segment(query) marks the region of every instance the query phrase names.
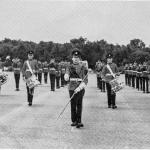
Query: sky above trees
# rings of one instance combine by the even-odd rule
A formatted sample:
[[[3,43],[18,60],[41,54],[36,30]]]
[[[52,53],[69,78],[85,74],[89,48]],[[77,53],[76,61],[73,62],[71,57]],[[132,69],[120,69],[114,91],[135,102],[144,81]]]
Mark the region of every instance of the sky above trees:
[[[150,45],[150,35],[149,31],[150,25],[150,1],[144,1],[146,2],[138,1],[118,1],[114,2],[110,1],[63,1],[38,0],[1,0],[0,5],[0,11],[1,9],[0,18],[0,40],[6,38],[27,40],[36,42],[43,41],[50,41],[62,43],[69,42],[70,39],[77,38],[81,36],[86,38],[91,41],[94,41],[104,39],[111,43],[128,44],[131,39],[138,38],[144,41],[146,45]]]

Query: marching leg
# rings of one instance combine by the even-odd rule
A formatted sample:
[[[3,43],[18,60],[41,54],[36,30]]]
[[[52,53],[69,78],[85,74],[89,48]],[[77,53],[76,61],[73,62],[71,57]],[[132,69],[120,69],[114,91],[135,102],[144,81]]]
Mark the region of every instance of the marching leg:
[[[111,85],[108,83],[106,83],[107,95],[108,104],[108,108],[111,108],[112,104],[111,95]]]
[[[19,90],[19,84],[20,78],[20,74],[17,74],[16,83],[16,88],[18,92]]]
[[[76,99],[77,95],[75,94],[71,101],[71,118],[72,122],[71,126],[76,126],[77,122],[77,118],[76,109]],[[74,91],[69,90],[69,92],[70,98],[71,98],[74,92]]]
[[[27,87],[27,91],[28,103],[29,106],[32,106],[33,96],[34,92],[34,88],[30,89],[28,88],[30,87],[26,86]]]
[[[78,93],[76,94],[78,94],[77,97],[77,126],[75,127],[79,128],[84,126],[82,122],[82,104],[83,98],[85,91],[86,90],[82,90]]]

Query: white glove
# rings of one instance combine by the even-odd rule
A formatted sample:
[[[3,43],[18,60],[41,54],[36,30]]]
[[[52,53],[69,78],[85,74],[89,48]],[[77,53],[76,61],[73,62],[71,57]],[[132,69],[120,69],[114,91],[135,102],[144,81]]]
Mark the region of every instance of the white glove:
[[[76,93],[80,92],[81,88],[80,90],[80,87],[77,87],[74,91],[74,93]]]
[[[84,89],[86,86],[86,85],[83,81],[79,86],[80,90]]]
[[[85,88],[86,84],[83,82],[73,91],[76,93],[81,91],[81,90]]]
[[[69,76],[70,75],[66,74],[64,76],[65,81],[68,81],[69,80]]]
[[[109,77],[107,76],[112,76],[112,74],[107,73],[106,76]]]

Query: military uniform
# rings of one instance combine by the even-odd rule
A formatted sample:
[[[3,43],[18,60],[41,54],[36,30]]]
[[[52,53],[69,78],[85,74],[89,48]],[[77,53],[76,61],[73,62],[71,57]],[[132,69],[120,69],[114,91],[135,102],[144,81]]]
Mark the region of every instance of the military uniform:
[[[61,87],[64,87],[65,84],[64,75],[66,71],[65,62],[63,61],[62,60],[60,64],[61,66]]]
[[[100,91],[105,92],[106,87],[105,89],[106,86],[106,83],[104,79],[103,81],[102,75],[101,73],[101,77],[102,81],[101,80],[102,84],[102,90]],[[102,63],[102,69],[103,71],[103,67],[106,65],[103,63]]]
[[[43,64],[43,67],[44,79],[45,84],[47,84],[47,80],[48,72],[48,64],[46,60]]]
[[[96,64],[95,68],[97,77],[97,88],[99,88],[102,92],[102,80],[101,76],[102,66],[100,61],[99,60]]]
[[[139,85],[140,87],[139,88],[142,92],[143,88],[143,84],[142,73],[142,68],[143,68],[142,64],[139,64]]]
[[[57,61],[56,66],[56,87],[57,89],[60,88],[60,82],[61,72],[60,65]]]
[[[127,75],[128,65],[127,63],[124,67],[125,79],[125,83],[127,86],[128,73]]]
[[[18,60],[17,58],[13,60],[13,62],[12,66],[14,71],[14,75],[16,86],[16,91],[19,91],[19,83],[20,79],[21,65],[21,61],[20,63],[19,58]]]
[[[142,81],[143,85],[142,90],[144,94],[146,91],[146,76],[144,72],[147,70],[146,65],[143,64],[142,69],[141,67],[142,75]]]
[[[136,70],[137,71],[136,76],[136,89],[140,90],[140,69],[139,65],[137,65]]]
[[[41,62],[42,61],[38,61],[38,69],[39,67],[38,72],[38,79],[41,85],[42,79],[43,66]]]
[[[136,84],[135,85],[136,81],[135,83],[136,79],[136,70],[137,64],[135,63],[133,64],[132,73],[132,87],[135,88],[135,86]]]
[[[28,67],[27,62],[26,60],[23,65],[22,71],[23,77],[23,78],[27,79],[31,77],[32,74],[31,73]],[[34,88],[29,89],[29,88],[26,83],[27,93],[27,97],[29,105],[30,106],[32,105],[34,90]],[[30,65],[32,70],[34,73],[37,72],[38,68],[38,65],[36,60],[32,59],[28,59]],[[28,53],[28,57],[30,55],[33,55],[33,51],[29,51]]]
[[[56,66],[55,62],[50,62],[49,67],[49,71],[50,81],[51,87],[51,91],[55,91],[55,87],[56,73]]]
[[[86,76],[87,72],[88,72],[86,67],[81,63],[77,62],[78,63],[73,62],[66,70],[65,76],[64,76],[66,81],[70,80],[69,81],[69,86],[68,86],[70,98],[71,98],[74,93],[76,93],[72,99],[71,100],[71,118],[72,122],[71,126],[76,126],[78,128],[83,127],[82,120],[82,104],[83,98],[85,91],[85,86],[87,83],[88,82],[87,75]],[[80,51],[78,49],[74,49],[72,53],[73,57],[77,57],[77,59],[80,55]]]
[[[116,64],[114,63],[107,63],[107,65],[106,64],[103,69],[102,72],[102,77],[106,82],[107,93],[108,103],[108,108],[112,108],[111,107],[114,109],[117,108],[116,103],[116,93],[112,91],[111,86],[109,82],[110,81],[114,79],[114,78],[111,74],[108,68],[107,67],[108,64],[109,65],[113,73],[116,74],[118,73],[118,69]],[[108,54],[106,57],[108,60],[108,58],[112,58],[112,54]]]
[[[147,68],[148,76],[147,74],[148,82],[148,88],[147,93],[150,93],[149,87],[150,79],[150,61],[148,61],[147,64]]]

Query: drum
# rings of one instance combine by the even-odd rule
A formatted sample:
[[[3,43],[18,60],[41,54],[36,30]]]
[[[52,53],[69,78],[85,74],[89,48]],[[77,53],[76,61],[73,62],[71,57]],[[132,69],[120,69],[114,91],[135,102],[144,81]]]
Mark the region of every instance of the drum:
[[[33,75],[27,79],[26,80],[27,85],[30,89],[35,87],[39,85],[40,83],[36,77],[37,76]]]
[[[123,83],[119,83],[117,79],[114,79],[109,82],[111,86],[112,91],[116,93],[117,92],[121,90],[122,88],[123,90]]]
[[[6,83],[8,79],[8,75],[2,72],[0,74],[0,86]]]

